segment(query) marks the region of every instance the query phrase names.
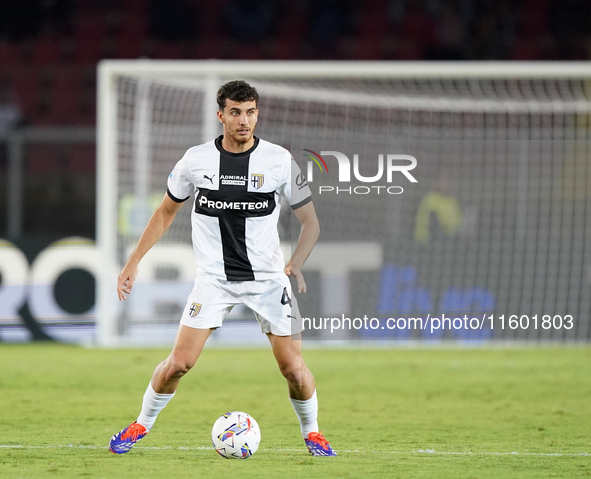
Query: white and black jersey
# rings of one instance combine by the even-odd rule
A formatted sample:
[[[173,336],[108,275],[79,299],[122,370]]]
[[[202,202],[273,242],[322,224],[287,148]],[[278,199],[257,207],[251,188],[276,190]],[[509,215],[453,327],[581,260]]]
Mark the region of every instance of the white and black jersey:
[[[283,274],[285,263],[281,252],[277,227],[280,210],[280,197],[284,197],[295,210],[311,201],[311,193],[304,176],[288,151],[279,146],[255,137],[254,147],[242,153],[229,153],[221,147],[221,137],[188,150],[171,172],[168,181],[168,194],[175,202],[183,202],[195,193],[195,201],[192,213],[192,238],[197,264],[197,272],[209,274],[228,281],[247,281],[272,278]]]

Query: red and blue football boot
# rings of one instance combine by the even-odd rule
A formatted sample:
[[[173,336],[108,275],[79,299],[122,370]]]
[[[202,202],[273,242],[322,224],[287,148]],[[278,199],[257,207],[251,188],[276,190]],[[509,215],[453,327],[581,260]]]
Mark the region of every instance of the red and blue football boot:
[[[129,452],[135,443],[136,443],[146,435],[148,431],[145,427],[135,422],[129,426],[113,436],[110,441],[109,448],[110,451],[117,454],[123,454]]]
[[[317,432],[311,432],[305,440],[308,449],[310,453],[314,456],[338,456],[333,450],[328,442],[321,433]]]

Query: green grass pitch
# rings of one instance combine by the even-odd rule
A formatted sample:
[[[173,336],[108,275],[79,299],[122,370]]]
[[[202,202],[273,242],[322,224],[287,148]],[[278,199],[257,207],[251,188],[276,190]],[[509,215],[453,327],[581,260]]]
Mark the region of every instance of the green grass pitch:
[[[312,477],[376,478],[591,477],[591,347],[483,349],[394,349],[304,350],[304,358],[316,377],[320,407],[320,426],[340,456],[333,458],[310,458],[300,437],[298,423],[287,397],[286,385],[269,350],[206,349],[192,372],[182,381],[176,396],[161,414],[152,432],[127,455],[115,455],[106,450],[110,436],[134,420],[153,368],[168,352],[164,350],[96,350],[58,345],[0,345],[0,478],[172,478],[211,477],[269,478]],[[224,460],[211,449],[210,428],[220,414],[233,409],[244,410],[257,419],[263,432],[260,450],[249,460]]]

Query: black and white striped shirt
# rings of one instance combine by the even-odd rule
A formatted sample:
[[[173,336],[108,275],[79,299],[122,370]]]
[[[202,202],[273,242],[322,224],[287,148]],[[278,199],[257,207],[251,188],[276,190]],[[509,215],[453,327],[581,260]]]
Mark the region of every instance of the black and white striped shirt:
[[[221,137],[189,149],[171,172],[168,181],[168,194],[173,201],[182,202],[195,194],[195,200],[192,216],[192,235],[198,274],[208,274],[231,281],[243,281],[272,278],[283,274],[285,263],[280,247],[277,225],[282,197],[286,199],[294,210],[311,201],[311,193],[305,178],[289,152],[284,148],[256,137],[253,147],[242,153],[229,153],[221,147]]]

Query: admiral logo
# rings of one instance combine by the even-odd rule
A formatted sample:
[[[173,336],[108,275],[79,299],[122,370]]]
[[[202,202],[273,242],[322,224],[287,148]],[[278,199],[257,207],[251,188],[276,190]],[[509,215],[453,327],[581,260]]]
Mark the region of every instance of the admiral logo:
[[[246,185],[247,177],[242,175],[222,175],[220,178],[222,186],[223,185],[229,185],[242,186]]]
[[[219,201],[212,201],[208,200],[206,196],[199,196],[199,206],[208,207],[206,208],[221,210],[231,209],[236,210],[258,210],[267,209],[269,206],[269,200],[262,201],[256,202],[241,202],[237,201],[233,202]]]
[[[373,176],[363,176],[359,169],[359,154],[353,154],[353,176],[362,183],[374,183],[380,181],[386,171],[386,183],[393,183],[395,173],[401,173],[410,183],[418,183],[417,179],[409,172],[417,166],[417,159],[411,155],[397,154],[378,154],[377,173]],[[338,163],[338,171],[339,183],[351,183],[351,162],[345,154],[337,151],[322,151],[318,154],[310,150],[303,150],[313,155],[306,153],[302,154],[313,161],[307,161],[307,176],[308,182],[313,182],[314,163],[318,166],[321,172],[329,172],[324,157],[329,156],[334,156]],[[319,186],[319,193],[332,193],[365,194],[385,192],[389,194],[400,194],[404,191],[401,186],[385,185],[375,185],[367,186],[363,185],[352,187]]]

